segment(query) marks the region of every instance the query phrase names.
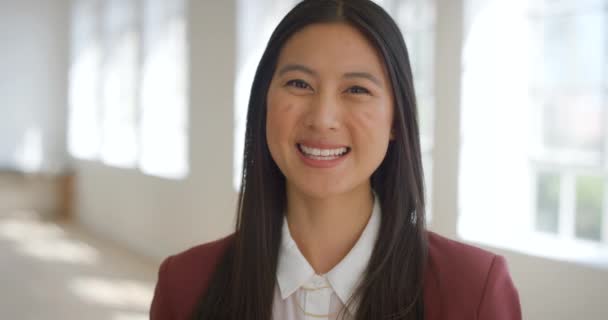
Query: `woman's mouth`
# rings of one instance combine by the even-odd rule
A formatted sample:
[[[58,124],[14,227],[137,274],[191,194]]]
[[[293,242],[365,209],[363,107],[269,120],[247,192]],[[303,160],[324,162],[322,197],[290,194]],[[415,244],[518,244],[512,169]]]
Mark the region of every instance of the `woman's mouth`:
[[[345,156],[350,152],[351,148],[349,147],[325,148],[319,148],[308,146],[298,143],[297,147],[300,152],[300,154],[309,159],[319,161],[330,161],[334,160],[339,159]]]

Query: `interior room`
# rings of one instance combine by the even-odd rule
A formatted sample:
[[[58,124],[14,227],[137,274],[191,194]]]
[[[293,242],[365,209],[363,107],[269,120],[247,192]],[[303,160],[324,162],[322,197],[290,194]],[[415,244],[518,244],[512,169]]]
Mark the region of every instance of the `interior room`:
[[[253,75],[272,31],[298,0],[51,0],[0,0],[0,319],[57,319],[132,320],[147,319],[160,264],[165,257],[230,234],[234,231],[241,174],[247,108]],[[429,230],[453,239],[503,255],[519,294],[524,320],[608,320],[608,30],[608,0],[374,0],[393,16],[403,34],[411,60],[418,108]]]

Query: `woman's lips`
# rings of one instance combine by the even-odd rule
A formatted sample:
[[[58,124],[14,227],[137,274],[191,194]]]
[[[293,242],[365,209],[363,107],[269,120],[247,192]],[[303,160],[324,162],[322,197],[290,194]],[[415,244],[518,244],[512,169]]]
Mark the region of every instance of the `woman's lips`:
[[[336,166],[344,160],[349,155],[351,148],[346,146],[334,145],[329,145],[325,144],[320,147],[320,144],[307,144],[299,143],[295,146],[300,157],[305,164],[311,167],[318,168],[331,168]]]

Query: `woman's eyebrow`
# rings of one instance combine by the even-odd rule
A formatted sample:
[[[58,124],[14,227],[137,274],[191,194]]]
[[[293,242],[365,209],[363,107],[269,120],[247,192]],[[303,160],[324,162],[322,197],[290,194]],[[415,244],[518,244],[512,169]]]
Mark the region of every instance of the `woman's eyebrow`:
[[[382,88],[384,86],[383,85],[379,78],[376,77],[370,73],[366,72],[348,72],[350,73],[345,73],[343,77],[346,78],[363,78],[369,80],[377,85]]]
[[[300,71],[315,77],[318,77],[318,73],[310,68],[306,66],[299,64],[287,64],[279,69],[278,75],[281,76],[288,72],[293,71]],[[371,81],[377,85],[382,88],[383,86],[382,81],[370,73],[366,72],[348,72],[343,75],[344,78],[363,78]]]
[[[278,73],[280,76],[288,72],[293,71],[300,71],[309,74],[309,75],[317,77],[317,73],[313,70],[303,65],[299,64],[288,64],[280,68]]]

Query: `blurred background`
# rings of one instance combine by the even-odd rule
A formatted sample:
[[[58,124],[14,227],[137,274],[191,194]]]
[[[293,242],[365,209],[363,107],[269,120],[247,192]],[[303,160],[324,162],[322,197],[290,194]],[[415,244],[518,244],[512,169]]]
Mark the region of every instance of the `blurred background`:
[[[158,266],[163,257],[225,235],[233,231],[247,101],[252,77],[267,40],[279,20],[297,0],[19,0],[0,0],[0,319],[87,319],[130,320],[147,319]],[[410,53],[418,97],[428,203],[429,228],[451,238],[475,244],[505,256],[520,294],[525,319],[608,319],[608,31],[608,0],[377,0],[400,24]]]

